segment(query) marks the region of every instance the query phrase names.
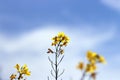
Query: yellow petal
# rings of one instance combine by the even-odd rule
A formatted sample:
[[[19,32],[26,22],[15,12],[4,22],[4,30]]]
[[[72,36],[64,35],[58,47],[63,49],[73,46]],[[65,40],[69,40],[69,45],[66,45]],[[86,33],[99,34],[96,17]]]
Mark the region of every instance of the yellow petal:
[[[20,65],[18,64],[17,63],[15,67],[19,72],[20,68]]]
[[[27,76],[30,76],[31,74],[30,70],[29,72],[28,70],[26,73]]]
[[[99,57],[99,62],[104,63],[105,65],[106,62],[104,57],[102,56]]]
[[[65,33],[63,32],[59,32],[58,35],[58,37],[64,37]]]
[[[95,64],[96,60],[97,53],[90,51],[88,51],[86,56],[88,60],[88,61],[93,62],[94,62]]]

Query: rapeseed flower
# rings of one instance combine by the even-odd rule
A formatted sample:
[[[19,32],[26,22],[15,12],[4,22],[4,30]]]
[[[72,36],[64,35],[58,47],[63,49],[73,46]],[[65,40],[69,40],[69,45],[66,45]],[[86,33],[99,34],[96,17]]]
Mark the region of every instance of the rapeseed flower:
[[[28,68],[26,64],[24,64],[21,68],[19,64],[16,64],[15,68],[17,69],[18,73],[23,74],[29,76],[31,73]]]
[[[57,70],[60,70],[58,66],[59,66],[59,65],[62,61],[64,57],[64,47],[66,47],[69,42],[70,39],[69,38],[64,32],[59,32],[57,35],[52,38],[52,44],[50,44],[56,48],[54,50],[49,48],[48,49],[47,53],[49,54],[52,53],[50,54],[55,54],[54,57],[55,55],[55,59],[51,59],[49,56],[48,59],[50,61],[52,69],[51,71],[51,75],[55,78],[55,80],[59,79],[57,78],[59,77],[64,73],[64,69],[61,73]]]
[[[86,70],[85,71],[89,73],[91,73],[95,72],[95,71],[97,68],[95,64],[87,64],[86,66]]]
[[[89,51],[88,51],[86,56],[88,60],[89,61],[94,64],[96,62],[96,58],[97,54],[95,52]]]
[[[20,79],[24,80],[25,79],[24,76],[27,75],[25,76],[30,76],[31,74],[31,73],[28,68],[26,64],[25,64],[22,66],[21,66],[18,64],[17,63],[14,67],[16,68],[17,72],[16,74],[12,74],[10,77],[10,80],[17,80],[15,79],[22,80]]]
[[[88,61],[92,64],[99,63],[106,63],[105,58],[102,56],[94,52],[90,51],[88,51],[86,56]]]
[[[60,45],[61,46],[67,46],[67,44],[68,44],[70,39],[68,38],[70,37],[66,36],[64,32],[59,32],[58,35],[52,38],[53,42],[52,41],[52,46]]]
[[[86,57],[88,61],[87,60],[87,64],[86,64],[82,62],[81,61],[77,67],[78,69],[83,70],[83,74],[82,75],[81,80],[84,80],[85,77],[88,72],[90,74],[90,78],[93,78],[95,80],[96,79],[96,75],[97,65],[99,63],[106,63],[106,61],[104,57],[96,53],[89,50],[90,51],[87,51]]]
[[[20,70],[20,65],[18,64],[16,64],[15,67],[19,73]]]

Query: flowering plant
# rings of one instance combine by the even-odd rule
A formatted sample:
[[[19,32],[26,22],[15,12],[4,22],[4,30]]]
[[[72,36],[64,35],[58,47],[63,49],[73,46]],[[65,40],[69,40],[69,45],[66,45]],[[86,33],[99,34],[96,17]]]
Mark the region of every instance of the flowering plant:
[[[52,70],[51,71],[51,75],[56,79],[54,80],[58,80],[58,76],[59,78],[64,72],[64,70],[59,74],[60,69],[58,67],[62,60],[63,60],[64,56],[64,51],[63,47],[66,47],[69,42],[69,40],[70,40],[68,36],[66,36],[64,32],[59,32],[58,35],[52,38],[53,41],[51,45],[55,47],[55,51],[53,51],[53,50],[49,48],[47,53],[50,54],[54,54],[55,58],[54,61],[49,58],[51,57],[48,57],[49,60],[51,64]],[[49,80],[49,76],[48,79]]]
[[[81,79],[82,80],[84,80],[85,77],[88,72],[90,75],[89,79],[90,78],[93,78],[93,80],[96,80],[96,75],[97,71],[96,73],[97,65],[99,63],[106,63],[106,62],[103,56],[100,55],[94,52],[90,51],[88,51],[86,56],[88,61],[88,63],[86,64],[82,62],[79,63],[77,67],[79,69],[83,71],[83,73]]]

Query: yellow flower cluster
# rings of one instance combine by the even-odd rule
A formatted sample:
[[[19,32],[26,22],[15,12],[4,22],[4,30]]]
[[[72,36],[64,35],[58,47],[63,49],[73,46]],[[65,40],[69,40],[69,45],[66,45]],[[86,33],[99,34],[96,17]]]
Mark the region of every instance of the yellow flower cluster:
[[[17,74],[13,74],[10,76],[10,80],[13,80],[16,79],[14,80],[19,79],[17,80],[23,79],[23,75],[31,76],[30,75],[31,73],[28,68],[26,64],[24,64],[21,68],[19,64],[16,64],[15,67],[16,68],[18,73],[19,73],[17,78]]]
[[[29,76],[30,76],[31,73],[28,68],[26,64],[24,64],[21,68],[19,64],[16,64],[15,68],[17,69],[18,73],[23,74]]]
[[[81,70],[85,70],[85,72],[94,73],[97,68],[96,65],[98,63],[106,63],[106,62],[103,56],[101,56],[94,52],[90,51],[88,51],[86,56],[88,61],[88,64],[85,65],[83,62],[80,62],[77,67],[77,68]]]
[[[93,64],[98,63],[106,63],[106,62],[103,56],[97,54],[97,53],[90,51],[88,51],[86,56],[88,61]]]
[[[70,40],[68,36],[66,36],[64,32],[59,32],[58,35],[52,38],[53,42],[52,41],[52,46],[56,46],[58,44],[61,46],[67,46],[67,45],[69,41]]]

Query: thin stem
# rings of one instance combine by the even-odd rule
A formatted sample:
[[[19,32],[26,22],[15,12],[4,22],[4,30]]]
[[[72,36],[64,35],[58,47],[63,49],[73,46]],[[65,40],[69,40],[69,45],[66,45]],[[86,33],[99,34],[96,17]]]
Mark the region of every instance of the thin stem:
[[[23,75],[19,73],[19,75],[18,80],[20,80],[22,76]]]
[[[84,78],[86,74],[86,72],[84,71],[82,76],[80,80],[84,80]]]
[[[58,69],[57,62],[57,56],[58,52],[57,54],[58,48],[57,46],[56,50],[55,59],[55,79],[57,80],[58,76],[58,74],[57,67]]]
[[[58,78],[58,48],[60,45],[61,41],[60,41],[57,46],[56,48],[55,61],[55,79],[57,80]]]
[[[49,80],[49,76],[48,75],[47,80]]]

